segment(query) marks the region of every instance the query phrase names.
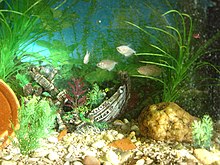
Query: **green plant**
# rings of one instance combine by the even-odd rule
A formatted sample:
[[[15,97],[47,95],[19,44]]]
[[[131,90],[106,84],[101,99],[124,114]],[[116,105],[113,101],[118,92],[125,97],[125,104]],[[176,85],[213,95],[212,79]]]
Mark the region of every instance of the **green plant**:
[[[109,127],[109,126],[107,122],[94,122],[93,125],[98,128],[102,130],[110,128]]]
[[[203,120],[198,121],[194,121],[192,124],[192,134],[194,146],[197,147],[209,149],[211,145],[211,140],[213,133],[212,134],[213,128],[213,122],[211,118],[207,115],[204,115],[202,119]]]
[[[21,153],[26,155],[31,153],[34,150],[40,146],[40,139],[44,138],[50,135],[50,134],[52,130],[55,126],[55,122],[56,112],[55,108],[51,107],[48,101],[44,99],[40,99],[39,97],[33,96],[25,105],[24,101],[24,97],[22,100],[22,105],[20,110],[19,111],[19,117],[20,129],[15,132],[18,140],[18,143],[14,143],[20,148]]]
[[[20,81],[19,82],[19,84],[22,88],[23,87],[29,83],[30,81],[27,77],[27,75],[18,73],[17,75],[16,73],[16,80]]]
[[[15,0],[2,0],[0,3],[1,7],[0,12],[0,70],[0,78],[7,82],[16,73],[21,70],[25,70],[30,64],[29,62],[45,61],[45,57],[42,56],[38,53],[31,53],[27,50],[31,47],[28,47],[40,38],[45,36],[48,34],[52,35],[54,31],[60,30],[60,28],[54,28],[58,26],[53,26],[53,28],[48,28],[49,25],[51,25],[51,22],[56,22],[56,24],[62,24],[60,21],[64,19],[58,19],[54,18],[49,22],[45,17],[51,16],[47,13],[57,12],[62,5],[66,1],[60,2],[56,0],[45,1],[39,0],[28,0],[30,1],[22,0],[19,1]]]
[[[90,124],[102,130],[105,129],[109,128],[108,127],[108,123],[106,122],[97,122],[85,117],[84,114],[85,113],[80,113],[79,116],[81,120],[82,121],[88,123],[86,124]]]
[[[72,120],[74,116],[71,111],[69,112],[65,112],[62,117],[62,120],[65,122],[67,122],[71,120],[71,118]]]
[[[87,105],[89,105],[90,109],[94,108],[100,104],[101,104],[106,95],[106,93],[104,91],[100,90],[100,89],[97,83],[94,83],[92,89],[92,90],[87,93],[87,99],[88,97],[87,101]]]
[[[75,115],[75,114],[78,115],[80,120],[87,123],[95,126],[101,129],[103,129],[107,128],[107,124],[105,123],[92,121],[92,119],[85,117],[87,116],[89,111],[101,104],[106,95],[106,92],[105,92],[99,88],[98,84],[95,83],[90,91],[85,95],[85,92],[88,92],[85,89],[84,82],[83,84],[82,79],[73,79],[74,84],[69,83],[70,86],[72,90],[70,91],[73,95],[74,96],[70,96],[70,92],[68,95],[67,93],[67,98],[70,102],[72,104],[66,105],[72,108],[72,111],[64,113],[64,114],[62,117],[62,119],[66,122],[70,121]]]
[[[66,45],[65,41],[55,40],[55,39],[51,41],[39,40],[36,43],[40,46],[47,48],[49,52],[48,57],[45,58],[49,59],[46,61],[54,67],[54,68],[58,68],[63,69],[64,66],[69,68],[68,72],[70,70],[73,64],[78,62],[79,64],[79,60],[76,59],[76,60],[71,57],[70,55],[78,45],[79,44],[76,44]],[[62,69],[61,71],[63,72]]]
[[[205,54],[207,50],[206,49],[216,40],[220,37],[220,32],[207,41],[203,45],[199,45],[199,48],[196,48],[192,45],[191,40],[193,37],[193,23],[192,19],[188,14],[182,13],[176,10],[170,10],[162,15],[168,24],[169,25],[159,27],[145,26],[146,30],[143,28],[130,22],[127,23],[139,29],[146,34],[152,38],[152,42],[150,45],[154,52],[137,53],[136,56],[143,56],[146,58],[140,61],[141,63],[148,64],[156,65],[162,68],[163,70],[161,77],[157,77],[141,75],[132,75],[138,77],[142,77],[157,81],[161,83],[163,87],[162,100],[166,102],[176,101],[184,90],[190,85],[185,82],[198,67],[206,65],[213,66],[206,62],[198,62],[199,58]],[[169,23],[172,22],[172,18],[169,17],[169,20],[165,19],[168,14],[177,14],[181,20],[179,25],[173,26]]]

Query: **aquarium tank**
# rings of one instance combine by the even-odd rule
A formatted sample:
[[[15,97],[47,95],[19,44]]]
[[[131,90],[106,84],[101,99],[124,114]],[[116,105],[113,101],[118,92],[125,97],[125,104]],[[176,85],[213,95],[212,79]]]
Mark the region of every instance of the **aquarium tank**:
[[[220,21],[216,15],[220,14],[220,5],[218,0],[187,0],[183,1],[167,0],[134,0],[45,0],[0,0],[0,78],[12,88],[22,106],[17,110],[21,129],[14,132],[18,142],[12,140],[15,147],[19,147],[23,155],[34,155],[36,150],[41,149],[41,140],[54,135],[59,136],[57,141],[52,138],[51,143],[59,143],[71,134],[88,135],[90,131],[96,134],[106,131],[108,135],[103,135],[102,139],[108,139],[109,143],[126,137],[130,140],[129,144],[142,136],[140,120],[144,114],[144,110],[154,108],[160,111],[160,118],[163,112],[168,113],[165,106],[158,109],[156,105],[167,105],[171,103],[177,104],[188,114],[192,115],[195,121],[193,127],[190,119],[186,125],[190,130],[190,135],[196,144],[191,145],[211,150],[214,144],[211,139],[216,139],[218,146],[220,142],[220,134],[215,135],[220,119],[220,55]],[[91,148],[91,153],[87,155],[82,150],[83,156],[81,162],[85,164],[88,155],[95,157],[102,163],[107,162],[118,164],[122,163],[121,152],[117,151],[102,151],[100,160]],[[114,132],[107,132],[116,128],[120,130],[123,138],[113,138]],[[132,156],[128,154],[127,162],[135,164],[142,159],[146,163],[144,156],[139,156],[140,160],[132,161]],[[60,155],[51,151],[48,155],[50,161],[55,161]],[[203,127],[201,118],[208,116],[209,126]],[[204,142],[202,131],[207,133],[208,143]],[[92,147],[102,149],[103,141]],[[46,128],[48,122],[44,119],[50,116],[50,127]],[[174,118],[178,116],[172,113],[167,117]],[[70,149],[69,153],[75,152],[76,148]],[[149,157],[155,163],[159,162],[155,159]],[[41,130],[41,136],[35,134]],[[126,148],[119,148],[124,152]],[[38,123],[43,123],[40,128]],[[34,105],[30,105],[34,99]],[[4,159],[0,156],[0,162]],[[132,126],[132,122],[137,124]],[[94,145],[89,143],[84,145]],[[113,158],[118,161],[114,162]]]

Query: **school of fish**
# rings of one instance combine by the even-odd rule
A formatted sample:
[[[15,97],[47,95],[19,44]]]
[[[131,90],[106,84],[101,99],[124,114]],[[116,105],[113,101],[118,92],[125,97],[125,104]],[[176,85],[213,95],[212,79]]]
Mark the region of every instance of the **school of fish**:
[[[155,65],[151,65],[147,64],[149,65],[142,66],[138,68],[137,67],[137,72],[142,75],[147,76],[158,76],[160,75],[162,71],[161,68]],[[108,59],[104,59],[95,65],[98,67],[104,70],[111,71],[115,68],[116,64],[118,64],[119,63],[113,60]],[[126,57],[129,57],[136,53],[137,52],[128,46],[126,45],[122,45],[117,47],[116,48],[116,49],[118,52]],[[83,60],[84,65],[89,63],[90,54],[88,50],[87,50]]]
[[[102,60],[98,63],[97,62],[96,66],[102,69],[110,71],[113,70],[116,65],[117,64],[119,63],[113,60],[108,59],[104,59]],[[122,45],[117,47],[116,48],[116,49],[118,52],[126,57],[132,56],[132,55],[136,53],[137,52],[128,46],[126,45]],[[83,61],[84,64],[88,64],[89,63],[90,55],[89,51],[87,50],[85,55]]]

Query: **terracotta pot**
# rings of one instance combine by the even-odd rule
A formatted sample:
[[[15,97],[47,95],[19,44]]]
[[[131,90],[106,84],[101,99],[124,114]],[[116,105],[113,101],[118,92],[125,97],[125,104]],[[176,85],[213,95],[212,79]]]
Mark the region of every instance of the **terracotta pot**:
[[[14,130],[18,129],[19,128],[18,119],[18,112],[19,106],[20,108],[19,102],[15,94],[11,88],[2,80],[0,78],[0,149],[4,148],[8,145],[10,141],[8,137],[8,136],[13,137],[14,135]],[[15,128],[12,128],[13,127]]]

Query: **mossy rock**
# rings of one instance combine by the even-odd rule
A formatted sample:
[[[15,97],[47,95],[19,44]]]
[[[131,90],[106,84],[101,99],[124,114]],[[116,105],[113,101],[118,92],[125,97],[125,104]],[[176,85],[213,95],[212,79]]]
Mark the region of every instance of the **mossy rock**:
[[[191,115],[180,107],[175,103],[171,102],[161,102],[163,103],[153,104],[146,108],[144,108],[139,116],[138,120],[140,131],[143,136],[146,136],[151,138],[155,140],[164,141],[169,141],[188,142],[192,142],[192,130],[191,126],[193,121],[199,119]]]

